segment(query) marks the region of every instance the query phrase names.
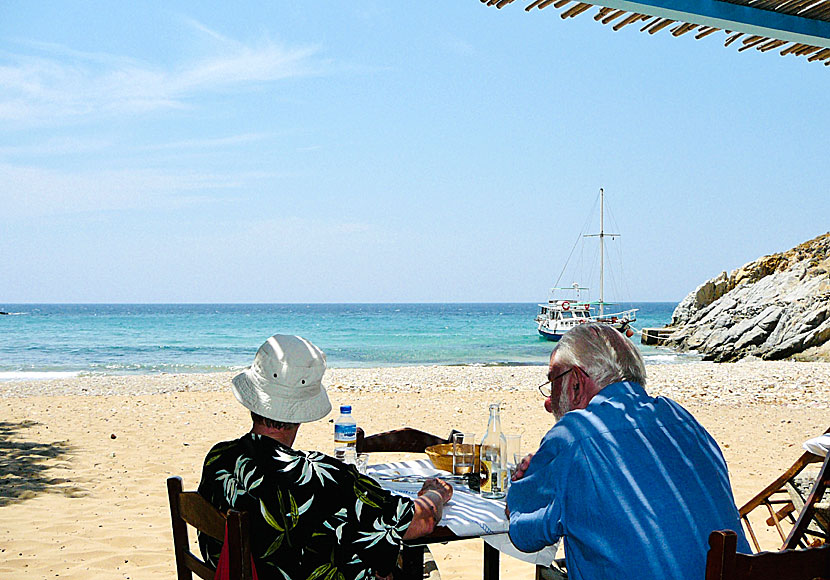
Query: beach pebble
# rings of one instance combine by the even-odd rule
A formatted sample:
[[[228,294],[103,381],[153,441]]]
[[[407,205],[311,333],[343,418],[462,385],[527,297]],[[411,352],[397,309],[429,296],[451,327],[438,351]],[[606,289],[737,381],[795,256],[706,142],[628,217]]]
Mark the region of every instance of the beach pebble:
[[[830,363],[747,360],[735,363],[692,362],[647,365],[647,390],[650,394],[667,396],[679,400],[693,400],[698,403],[737,406],[782,405],[787,407],[825,409],[830,408]],[[330,368],[322,381],[329,391],[347,387],[351,391],[393,393],[419,393],[426,397],[431,392],[486,392],[509,400],[511,392],[532,391],[544,380],[547,368],[543,365],[520,367],[469,366],[427,366],[364,368]],[[91,376],[41,381],[10,381],[0,383],[0,398],[48,396],[133,396],[192,391],[215,392],[228,391],[233,373],[213,373],[209,374],[177,374]],[[455,407],[456,413],[463,413],[463,407]]]

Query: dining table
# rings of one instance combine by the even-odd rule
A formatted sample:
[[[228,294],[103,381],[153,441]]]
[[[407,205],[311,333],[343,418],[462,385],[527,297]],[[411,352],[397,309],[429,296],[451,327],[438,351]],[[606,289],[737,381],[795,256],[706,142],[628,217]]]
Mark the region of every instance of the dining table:
[[[538,567],[548,567],[553,562],[557,546],[550,546],[538,552],[530,553],[521,552],[513,546],[507,534],[509,523],[505,513],[505,499],[488,499],[468,487],[466,476],[457,476],[445,471],[436,469],[428,459],[386,462],[367,466],[367,474],[375,479],[384,488],[398,495],[415,498],[427,478],[438,477],[443,479],[453,487],[453,496],[444,509],[441,523],[428,535],[420,538],[403,541],[401,571],[405,580],[424,580],[425,549],[431,544],[476,539],[483,539],[483,580],[498,580],[500,555],[505,554],[534,564]]]

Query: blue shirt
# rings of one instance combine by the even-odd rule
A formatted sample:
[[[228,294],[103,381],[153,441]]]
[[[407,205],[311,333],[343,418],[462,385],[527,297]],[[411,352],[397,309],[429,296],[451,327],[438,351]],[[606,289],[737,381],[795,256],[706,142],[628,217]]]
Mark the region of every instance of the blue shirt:
[[[738,551],[750,553],[735,505],[724,458],[716,442],[686,410],[669,398],[649,396],[637,383],[621,382],[604,387],[590,402],[586,409],[568,412],[547,432],[524,477],[511,485],[507,499],[510,515],[510,537],[516,547],[524,551],[536,551],[563,538],[569,578],[573,580],[636,579],[678,579],[699,580],[704,577],[709,533],[714,530],[733,529],[738,535]]]

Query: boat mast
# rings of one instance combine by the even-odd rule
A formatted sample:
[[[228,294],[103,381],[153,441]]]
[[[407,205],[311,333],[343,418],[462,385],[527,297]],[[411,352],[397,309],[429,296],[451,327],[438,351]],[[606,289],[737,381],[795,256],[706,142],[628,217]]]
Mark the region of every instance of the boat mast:
[[[599,237],[600,245],[600,277],[599,300],[599,317],[604,317],[604,237],[618,237],[620,234],[606,234],[604,231],[604,189],[600,187],[600,206],[601,210],[600,215],[600,234],[588,234],[584,237]]]
[[[604,316],[604,234],[604,189],[600,188],[601,213],[600,216],[600,231],[599,235],[600,245],[600,309],[600,317]]]

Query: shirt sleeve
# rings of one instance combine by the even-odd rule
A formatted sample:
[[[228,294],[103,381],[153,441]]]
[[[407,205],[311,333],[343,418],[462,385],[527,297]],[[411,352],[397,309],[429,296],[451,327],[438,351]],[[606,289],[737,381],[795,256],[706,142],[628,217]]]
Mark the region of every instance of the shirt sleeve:
[[[526,513],[511,512],[509,524],[509,536],[515,547],[524,552],[535,552],[553,544],[562,536],[559,514],[559,507],[556,502],[532,512]]]
[[[534,456],[523,478],[512,483],[508,493],[507,504],[510,512],[509,525],[509,535],[512,542],[518,549],[527,552],[533,552],[556,543],[563,534],[563,484],[567,479],[572,462],[573,438],[561,420],[543,439],[539,449]]]
[[[355,476],[352,483],[353,493],[353,511],[352,528],[353,546],[359,558],[380,575],[388,575],[395,566],[403,536],[411,523],[414,515],[414,503],[410,499],[395,495],[381,488],[377,482],[368,477],[357,474],[356,470],[350,468]]]

